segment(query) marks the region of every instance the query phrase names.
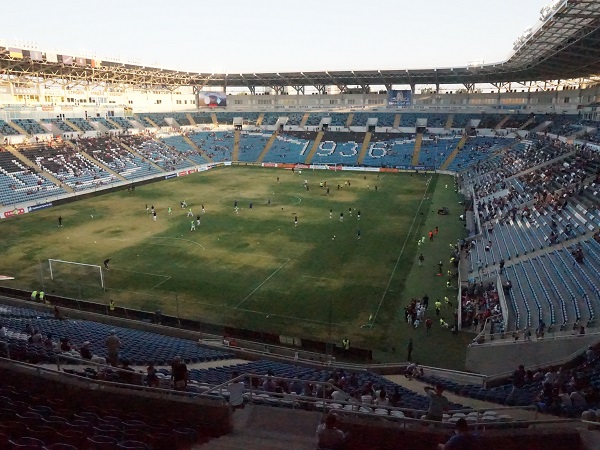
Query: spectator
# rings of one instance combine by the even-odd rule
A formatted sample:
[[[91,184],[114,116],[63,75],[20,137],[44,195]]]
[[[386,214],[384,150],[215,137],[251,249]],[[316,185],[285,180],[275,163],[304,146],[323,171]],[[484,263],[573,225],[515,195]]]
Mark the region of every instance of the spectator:
[[[387,397],[386,391],[382,388],[379,392],[379,394],[375,400],[374,403],[379,406],[390,406],[390,401]]]
[[[318,448],[325,450],[338,450],[343,448],[346,437],[345,433],[338,428],[337,427],[337,417],[330,412],[327,416],[324,423],[318,425],[316,432],[318,440]]]
[[[455,435],[450,438],[445,444],[438,444],[438,450],[476,450],[477,446],[476,438],[470,434],[468,424],[464,418],[460,418],[456,424],[455,431]]]
[[[136,379],[135,370],[130,367],[130,362],[127,360],[122,360],[119,374],[119,378],[122,383],[129,384],[137,384]]]
[[[111,330],[109,336],[106,340],[107,354],[107,359],[110,365],[114,367],[118,366],[119,356],[119,351],[121,347],[121,342],[117,336],[115,330]]]
[[[148,387],[159,387],[160,385],[160,381],[157,375],[157,371],[155,367],[153,362],[150,362],[148,367],[147,368],[147,379],[146,379]]]
[[[174,358],[172,366],[172,372],[171,376],[173,381],[174,389],[182,391],[186,390],[188,374],[186,365],[183,361],[180,356]]]
[[[400,407],[401,405],[402,397],[399,390],[399,386],[395,386],[394,388],[394,392],[390,398],[390,400],[391,406],[396,407]]]
[[[54,348],[54,344],[52,340],[52,334],[48,334],[46,338],[43,342],[45,348],[51,350]]]
[[[7,334],[7,330],[3,324],[0,324],[0,338],[6,338]]]
[[[68,352],[72,350],[72,348],[68,338],[65,337],[61,339],[61,341],[60,350],[64,352]]]
[[[238,409],[244,409],[244,400],[243,395],[245,388],[243,381],[237,380],[230,383],[227,388],[229,393],[229,403],[233,410]],[[232,381],[239,376],[238,372],[234,371],[232,374]]]
[[[443,395],[444,387],[440,384],[436,384],[435,389],[427,385],[424,389],[430,399],[430,403],[428,411],[425,417],[426,420],[442,422],[444,412],[449,409],[449,403],[447,398]]]
[[[79,350],[82,359],[91,360],[93,356],[93,355],[90,349],[89,350],[90,342],[88,341],[84,341]]]

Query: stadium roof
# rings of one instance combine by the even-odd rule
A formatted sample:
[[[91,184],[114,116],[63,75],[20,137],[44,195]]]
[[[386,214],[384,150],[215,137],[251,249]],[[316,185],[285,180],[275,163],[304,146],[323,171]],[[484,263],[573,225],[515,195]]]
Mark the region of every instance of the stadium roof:
[[[459,84],[470,86],[479,83],[492,83],[525,82],[587,78],[600,75],[600,3],[596,0],[563,0],[535,31],[521,37],[516,45],[514,54],[504,63],[452,68],[436,68],[420,70],[394,70],[228,74],[193,73],[61,55],[0,47],[0,75],[46,79],[58,79],[96,84],[122,84],[147,88],[174,88],[179,86],[212,87],[248,87],[252,93],[258,87],[270,87],[281,93],[286,86],[291,86],[302,92],[306,86],[314,86],[322,93],[328,85],[336,85],[343,91],[349,86],[359,86],[366,91],[369,86],[383,85],[389,89],[394,85],[437,84]]]

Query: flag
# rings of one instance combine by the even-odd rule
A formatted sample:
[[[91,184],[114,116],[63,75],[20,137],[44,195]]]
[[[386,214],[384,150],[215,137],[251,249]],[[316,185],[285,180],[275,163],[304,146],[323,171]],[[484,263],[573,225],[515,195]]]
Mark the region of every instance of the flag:
[[[102,62],[103,61],[99,60],[92,59],[91,62],[91,67],[96,68],[100,68],[102,66]]]
[[[85,66],[86,64],[86,58],[82,57],[76,57],[75,59],[75,63],[78,65]]]
[[[57,63],[58,61],[57,54],[55,53],[46,53],[46,61],[49,62]]]
[[[68,65],[72,65],[73,63],[73,56],[61,55],[61,59],[63,64]]]
[[[21,49],[13,48],[9,48],[9,55],[11,58],[18,59],[23,59],[23,52]]]

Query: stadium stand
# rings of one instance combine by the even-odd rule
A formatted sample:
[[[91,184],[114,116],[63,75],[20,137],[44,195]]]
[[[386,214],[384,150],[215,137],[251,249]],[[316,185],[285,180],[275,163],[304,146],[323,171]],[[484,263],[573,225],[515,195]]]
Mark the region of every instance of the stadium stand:
[[[17,130],[10,126],[11,125],[3,120],[0,120],[0,134],[5,135],[3,136],[19,135],[19,133]]]
[[[372,135],[370,145],[363,161],[364,166],[381,167],[393,167],[411,164],[411,160],[415,145],[414,136],[383,133],[376,133]]]
[[[81,139],[77,141],[77,146],[115,172],[127,179],[133,179],[150,175],[160,173],[159,169],[150,164],[139,156],[131,153],[116,141],[108,137],[95,138]]]
[[[113,176],[105,171],[93,162],[81,155],[78,151],[63,143],[52,143],[52,145],[41,144],[28,146],[20,152],[42,169],[47,171],[54,176],[61,182],[64,183],[76,191],[94,188],[103,185],[109,184],[115,181]]]
[[[131,129],[134,127],[133,126],[129,120],[125,118],[121,117],[112,117],[111,120],[117,124],[120,127],[125,130]]]
[[[124,143],[141,155],[167,171],[171,171],[189,166],[190,163],[181,152],[174,151],[163,143],[144,135],[133,135],[131,136],[120,136],[120,141]]]
[[[48,134],[49,131],[40,126],[34,119],[13,119],[13,122],[23,129],[29,134]]]
[[[283,113],[266,112],[264,115],[262,122],[262,125],[268,126],[271,125],[271,126],[276,124],[277,120],[281,117],[283,117]]]
[[[100,117],[93,117],[89,119],[89,120],[100,123],[102,125],[109,130],[117,130],[117,127],[104,118]]]
[[[331,164],[356,165],[358,156],[366,133],[342,132],[331,132],[327,131],[324,135],[318,147],[312,162],[316,164]]]
[[[217,120],[220,125],[228,125],[232,127],[234,118],[242,117],[243,124],[250,125],[255,125],[260,113],[254,112],[217,112],[216,114]]]
[[[48,123],[54,124],[56,126],[63,132],[72,133],[76,131],[75,129],[74,129],[62,120],[60,119],[42,119],[43,122]]]
[[[234,138],[232,132],[197,132],[189,134],[189,138],[214,161],[231,161],[233,152]]]
[[[68,120],[74,124],[76,126],[82,131],[84,132],[89,131],[95,131],[95,130],[92,125],[88,122],[88,120],[81,118],[69,118]]]
[[[271,137],[272,133],[258,132],[242,132],[240,136],[239,151],[239,161],[250,162],[255,162]]]
[[[9,152],[0,150],[0,203],[7,205],[13,205],[66,192],[64,190],[42,176],[34,172],[15,157]]]
[[[205,124],[212,124],[212,119],[210,113],[206,112],[194,112],[196,113],[191,113],[193,119],[195,123],[200,125]]]
[[[277,135],[276,139],[265,156],[264,161],[279,163],[303,163],[309,151],[316,136],[316,132],[287,132]]]
[[[180,152],[184,156],[189,159],[199,164],[204,164],[208,162],[198,151],[190,146],[188,142],[186,142],[183,136],[176,135],[163,138],[162,137],[162,141],[174,151]]]

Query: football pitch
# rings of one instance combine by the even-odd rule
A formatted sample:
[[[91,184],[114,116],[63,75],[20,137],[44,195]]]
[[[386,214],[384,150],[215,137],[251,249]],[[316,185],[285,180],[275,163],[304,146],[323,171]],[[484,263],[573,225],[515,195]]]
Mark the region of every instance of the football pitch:
[[[347,336],[353,345],[380,350],[380,359],[404,359],[407,336],[426,332],[407,328],[402,310],[412,297],[447,295],[444,277],[435,277],[434,263],[439,259],[448,260],[448,243],[454,243],[465,232],[457,218],[459,195],[454,190],[452,176],[335,171],[295,171],[236,166],[221,168],[137,187],[134,192],[120,191],[81,200],[2,221],[0,244],[2,273],[17,278],[1,285],[52,293],[106,304],[112,299],[119,305],[152,312],[160,308],[163,314],[284,335],[339,342]],[[50,276],[48,259],[71,261],[100,266],[105,259],[110,259],[109,270],[103,270],[105,290],[101,288],[98,268],[53,263],[53,280]],[[430,345],[444,351],[451,334],[433,329]],[[434,244],[426,243],[418,250],[417,241],[436,225],[442,231]],[[439,357],[422,351],[421,363],[440,363]],[[417,250],[425,252],[426,267],[416,269]],[[438,207],[450,206],[450,216],[436,215]],[[469,338],[457,338],[451,350],[464,346]],[[156,222],[146,210],[146,205],[156,209]],[[420,346],[416,341],[414,355],[419,355]],[[373,327],[366,327],[371,316]],[[57,226],[61,215],[63,227]],[[189,207],[180,208],[183,200]]]

